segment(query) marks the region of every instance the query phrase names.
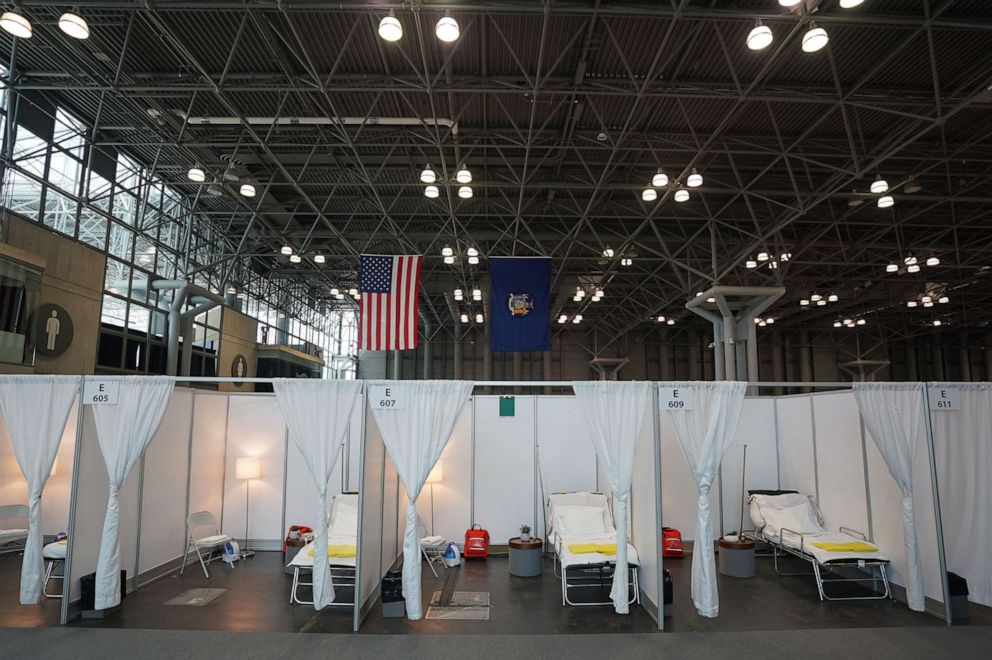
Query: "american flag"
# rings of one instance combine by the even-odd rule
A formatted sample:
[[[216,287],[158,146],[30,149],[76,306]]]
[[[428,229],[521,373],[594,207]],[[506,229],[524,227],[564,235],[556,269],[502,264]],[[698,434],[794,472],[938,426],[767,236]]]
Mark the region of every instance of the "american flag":
[[[379,255],[360,255],[360,280],[361,290],[359,336],[359,348],[366,350],[400,350],[417,348],[417,323],[418,293],[422,255],[383,256]]]

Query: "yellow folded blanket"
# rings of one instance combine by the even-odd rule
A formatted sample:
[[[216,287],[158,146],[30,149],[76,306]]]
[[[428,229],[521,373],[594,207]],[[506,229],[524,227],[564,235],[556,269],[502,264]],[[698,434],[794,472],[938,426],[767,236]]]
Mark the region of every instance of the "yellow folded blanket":
[[[581,554],[598,553],[606,555],[616,555],[616,543],[599,544],[595,543],[578,543],[568,545],[568,550],[574,554]]]
[[[876,552],[879,550],[875,546],[862,542],[853,542],[836,543],[824,542],[814,542],[812,545],[830,552]]]
[[[356,557],[356,545],[328,545],[327,554],[328,557],[339,557],[341,558]],[[307,555],[313,558],[314,554],[314,550],[312,546]]]

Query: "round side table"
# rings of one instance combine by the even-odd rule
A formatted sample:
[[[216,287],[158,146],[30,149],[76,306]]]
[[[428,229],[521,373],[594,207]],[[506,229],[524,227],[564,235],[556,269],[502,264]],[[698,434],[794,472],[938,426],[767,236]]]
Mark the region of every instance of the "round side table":
[[[541,575],[543,570],[543,539],[533,537],[526,541],[521,540],[518,536],[509,540],[509,574],[520,577],[533,577]]]
[[[730,577],[747,578],[755,577],[755,562],[754,549],[755,545],[753,541],[745,539],[734,542],[728,542],[721,538],[718,542],[719,552],[719,573]]]

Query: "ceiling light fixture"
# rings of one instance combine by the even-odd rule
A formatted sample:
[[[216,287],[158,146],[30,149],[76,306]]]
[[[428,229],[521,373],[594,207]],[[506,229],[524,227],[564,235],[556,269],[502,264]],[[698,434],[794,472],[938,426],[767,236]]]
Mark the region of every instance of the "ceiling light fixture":
[[[445,16],[438,20],[435,27],[435,34],[441,41],[449,43],[456,41],[460,35],[460,29],[456,20],[446,12]]]
[[[827,45],[829,38],[824,28],[816,27],[815,23],[811,22],[809,30],[803,35],[802,42],[802,51],[809,53],[819,51]]]
[[[446,245],[442,248],[441,253],[441,255],[446,257],[449,256],[453,256],[454,253],[452,248],[450,246]]]
[[[643,201],[650,202],[657,200],[657,191],[653,188],[644,188],[641,193],[641,197]]]
[[[767,261],[769,258],[769,254],[766,252],[759,252],[757,256],[757,260],[760,261]]]
[[[469,257],[475,257],[479,256],[479,254],[478,250],[474,247],[471,247],[467,248],[466,253]]]
[[[880,175],[877,175],[875,180],[870,184],[870,191],[875,194],[881,194],[887,192],[889,188],[886,180],[882,179]]]
[[[474,301],[481,301],[482,299],[482,293],[481,289],[475,288],[472,292],[472,297]]]
[[[479,264],[479,260],[480,261],[478,256],[469,256],[467,260],[469,265],[475,265]]]
[[[437,176],[435,172],[429,164],[421,171],[420,175],[420,179],[422,183],[431,184],[436,182]]]
[[[390,10],[389,14],[381,19],[378,28],[378,34],[384,40],[390,42],[395,42],[401,39],[403,35],[403,29],[393,10]]]
[[[693,168],[690,174],[687,179],[687,185],[694,188],[703,185],[703,179],[702,175],[697,172],[696,168]]]
[[[837,294],[831,294],[827,297],[828,302],[837,302],[839,298]]]
[[[623,257],[620,261],[621,266],[631,266],[632,264],[632,258],[628,257]]]
[[[941,326],[942,324],[942,323],[939,319],[935,319],[932,324],[934,325],[932,326]]]
[[[561,324],[565,324],[567,321],[567,315],[562,314],[558,318],[558,323]]]
[[[864,0],[840,0],[839,5],[841,8],[848,9],[856,7],[863,3]]]
[[[456,182],[462,184],[466,184],[471,183],[472,179],[472,175],[469,169],[463,164],[462,165],[456,174]]]
[[[912,308],[916,308],[918,304],[916,300],[911,300],[907,302],[907,307]]]
[[[350,288],[348,292],[349,294],[350,295],[354,297],[359,295],[357,288]]]
[[[932,297],[928,295],[923,295],[925,296],[922,296],[921,300],[923,303],[927,303],[932,301]]]
[[[862,318],[858,319],[857,318],[856,325],[862,326],[866,324],[866,320]]]
[[[465,199],[469,199],[473,197],[473,191],[470,186],[464,185],[466,186],[460,186],[457,193],[460,198]]]
[[[920,265],[915,263],[907,267],[907,271],[910,273],[916,273],[920,271]]]
[[[782,253],[780,256],[780,260],[784,262],[791,260],[792,256],[792,254],[787,252],[786,253]]]
[[[877,204],[878,208],[888,208],[894,205],[894,198],[890,195],[884,195],[878,198]]]
[[[290,246],[286,245],[281,247],[280,252],[283,256],[288,256],[293,254],[293,248]]]
[[[666,324],[670,326],[674,325],[676,321],[674,321],[676,320],[671,318],[666,321]]]
[[[816,305],[819,306],[825,306],[827,303],[827,301],[823,299],[819,299],[821,300],[816,301]]]
[[[463,324],[469,322],[469,318],[467,314],[461,314],[460,319]]]
[[[835,328],[839,328],[842,326],[841,322],[837,321],[836,320],[833,324],[834,329]]]
[[[615,254],[614,250],[608,247],[603,250],[602,255],[607,258],[613,258]]]
[[[453,293],[455,301],[462,301],[464,297],[464,294],[462,289],[458,288],[456,288]]]
[[[759,18],[747,37],[746,42],[748,48],[755,51],[764,49],[772,43],[773,39],[773,34],[769,27],[764,25]]]
[[[814,302],[818,302],[821,300],[822,296],[819,294],[815,293],[811,295],[810,300]]]
[[[83,17],[71,12],[67,12],[62,14],[57,24],[62,32],[73,38],[83,40],[89,38],[90,32],[87,22]]]
[[[810,304],[810,300],[806,299],[801,299],[800,301],[800,305],[803,306],[807,306]]]
[[[916,257],[911,255],[904,258],[904,262],[907,266],[917,264],[917,260],[918,261]]]
[[[189,169],[187,174],[189,179],[194,182],[200,183],[205,181],[205,172],[198,163]]]
[[[674,201],[681,203],[689,200],[690,196],[689,191],[684,189],[680,189],[675,192],[674,197]]]
[[[433,199],[439,197],[439,188],[435,185],[429,185],[425,187],[424,193],[425,197]]]
[[[921,184],[911,175],[903,187],[903,192],[910,194],[918,193],[921,189]]]
[[[668,176],[664,172],[662,168],[658,168],[657,172],[653,175],[651,185],[655,187],[663,187],[667,185],[669,180]]]
[[[302,260],[301,256],[297,254],[292,254],[294,255],[290,255],[289,261],[292,263],[300,263]]]
[[[454,256],[447,256],[443,258],[443,263],[447,265],[451,265],[455,263],[455,259]]]
[[[484,317],[482,313],[477,313],[475,316],[475,322],[480,324],[484,322]]]
[[[940,264],[940,259],[934,256],[930,256],[932,257],[927,258],[926,262],[925,262],[927,266],[936,266]]]
[[[317,253],[313,258],[315,263],[319,264],[323,264],[327,261],[324,255]]]
[[[886,272],[889,273],[897,272],[899,267],[898,266],[898,265],[894,263],[891,263],[886,266]]]
[[[33,33],[31,23],[19,10],[15,9],[14,10],[5,12],[0,17],[0,28],[12,35],[19,38],[31,38]]]
[[[745,264],[747,269],[752,269],[756,268],[758,264],[755,260],[751,259],[748,259]]]
[[[947,296],[942,296],[938,299],[937,303],[944,304],[949,303],[949,297]]]
[[[791,7],[797,5],[802,0],[779,0],[779,4],[784,7]]]
[[[245,197],[252,198],[256,196],[256,189],[254,185],[247,183],[245,183],[240,186],[240,194]]]
[[[662,323],[666,321],[666,317],[663,315],[659,315],[656,320],[657,320],[658,323]]]

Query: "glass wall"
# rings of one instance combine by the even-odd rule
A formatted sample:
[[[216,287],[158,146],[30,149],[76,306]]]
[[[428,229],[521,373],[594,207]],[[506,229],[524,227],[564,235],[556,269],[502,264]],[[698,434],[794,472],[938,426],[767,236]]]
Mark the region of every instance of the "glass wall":
[[[26,94],[8,94],[6,87],[0,89],[3,127],[12,107],[17,117],[10,135],[3,128],[3,147],[11,155],[12,165],[4,170],[0,206],[104,252],[107,257],[97,365],[102,370],[142,373],[165,373],[167,316],[173,301],[173,291],[156,291],[150,286],[153,280],[183,278],[186,272],[192,282],[221,296],[221,286],[231,297],[232,307],[258,320],[258,342],[268,344],[281,343],[325,359],[325,377],[354,377],[357,348],[357,320],[354,308],[315,308],[306,282],[258,276],[247,259],[225,260],[239,237],[227,237],[204,203],[162,180],[150,167],[111,146],[90,143],[90,127],[46,97]],[[192,336],[192,375],[217,375],[223,307],[195,317]],[[222,283],[228,263],[231,269],[233,285]],[[6,71],[0,68],[0,78],[6,83]]]

